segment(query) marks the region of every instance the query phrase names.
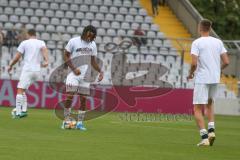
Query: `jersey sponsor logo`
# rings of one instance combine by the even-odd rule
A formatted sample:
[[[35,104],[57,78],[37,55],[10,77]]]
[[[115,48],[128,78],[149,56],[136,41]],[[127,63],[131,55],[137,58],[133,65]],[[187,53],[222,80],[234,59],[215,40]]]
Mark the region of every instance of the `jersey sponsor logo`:
[[[86,47],[84,48],[78,48],[77,47],[76,52],[80,52],[82,54],[90,54],[94,51],[90,48]]]

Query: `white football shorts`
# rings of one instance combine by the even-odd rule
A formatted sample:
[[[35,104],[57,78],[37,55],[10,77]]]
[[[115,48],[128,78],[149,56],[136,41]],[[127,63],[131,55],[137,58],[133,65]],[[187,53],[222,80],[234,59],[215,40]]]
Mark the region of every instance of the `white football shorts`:
[[[71,93],[86,95],[90,95],[90,82],[86,82],[84,79],[84,76],[78,75],[80,76],[73,75],[75,74],[71,73],[67,76],[66,83],[66,92]]]
[[[21,73],[17,87],[18,88],[24,89],[28,89],[32,83],[34,83],[38,78],[41,72],[39,71],[22,71]]]
[[[211,99],[214,101],[214,98],[215,100],[217,94],[217,90],[218,84],[195,84],[194,88],[193,99],[193,104],[208,104],[208,100]]]

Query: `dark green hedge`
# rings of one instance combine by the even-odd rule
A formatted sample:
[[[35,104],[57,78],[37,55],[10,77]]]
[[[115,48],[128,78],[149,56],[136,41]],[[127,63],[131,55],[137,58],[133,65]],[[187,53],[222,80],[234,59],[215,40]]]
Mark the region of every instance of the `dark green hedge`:
[[[240,0],[190,0],[190,1],[196,8],[204,18],[207,18],[213,21],[213,28],[220,37],[224,39],[240,39]]]

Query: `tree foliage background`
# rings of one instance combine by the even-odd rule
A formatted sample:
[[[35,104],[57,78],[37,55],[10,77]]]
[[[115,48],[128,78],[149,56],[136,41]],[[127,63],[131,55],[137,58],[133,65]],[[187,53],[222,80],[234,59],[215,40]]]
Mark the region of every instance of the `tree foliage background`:
[[[203,17],[209,19],[214,22],[213,23],[213,28],[219,36],[223,39],[236,40],[240,40],[240,0],[190,0],[190,1]]]

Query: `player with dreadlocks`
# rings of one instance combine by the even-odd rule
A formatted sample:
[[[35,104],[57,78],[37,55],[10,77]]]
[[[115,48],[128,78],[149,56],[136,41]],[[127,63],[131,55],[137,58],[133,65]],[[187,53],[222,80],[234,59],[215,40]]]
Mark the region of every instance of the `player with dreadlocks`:
[[[83,124],[84,117],[86,110],[86,96],[90,95],[90,82],[85,81],[87,76],[89,76],[89,69],[91,69],[91,65],[98,73],[99,71],[98,81],[101,81],[103,78],[103,73],[96,62],[97,50],[96,44],[94,41],[96,37],[97,33],[96,28],[91,25],[85,27],[81,36],[82,37],[77,37],[70,39],[68,43],[65,48],[64,54],[64,58],[65,62],[72,71],[66,78],[66,91],[68,95],[64,107],[64,119],[63,123],[62,128],[65,129],[65,125],[67,121],[71,118],[71,108],[73,96],[76,94],[80,96],[81,105],[78,112],[78,116],[77,120],[76,129],[82,130],[86,130]],[[90,65],[74,64],[76,59],[83,60],[84,64],[88,64]]]

